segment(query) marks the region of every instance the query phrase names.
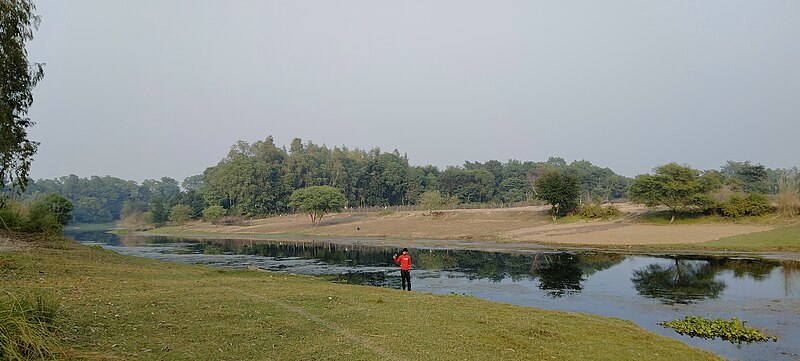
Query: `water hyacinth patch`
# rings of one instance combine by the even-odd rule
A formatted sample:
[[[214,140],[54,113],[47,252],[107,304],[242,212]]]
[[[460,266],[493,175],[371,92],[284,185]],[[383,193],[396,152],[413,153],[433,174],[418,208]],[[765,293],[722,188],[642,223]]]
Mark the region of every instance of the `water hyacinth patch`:
[[[766,335],[756,329],[745,326],[746,321],[742,321],[735,317],[729,320],[719,318],[709,319],[698,316],[690,315],[684,318],[662,323],[660,325],[667,328],[673,328],[679,334],[709,339],[718,338],[734,343],[769,342],[770,340],[777,343],[777,337]]]

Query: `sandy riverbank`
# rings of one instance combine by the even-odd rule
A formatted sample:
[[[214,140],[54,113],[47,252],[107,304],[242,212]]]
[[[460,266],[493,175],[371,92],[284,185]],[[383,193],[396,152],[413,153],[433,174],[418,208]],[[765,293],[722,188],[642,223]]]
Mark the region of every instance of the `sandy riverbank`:
[[[623,218],[612,220],[582,221],[566,223],[554,223],[547,214],[548,206],[495,209],[383,212],[376,213],[344,212],[325,216],[318,226],[312,227],[308,216],[299,214],[249,221],[242,225],[226,226],[217,226],[202,222],[186,225],[180,229],[179,233],[220,233],[234,235],[257,234],[298,234],[314,236],[455,240],[487,240],[522,243],[550,243],[584,245],[645,245],[701,243],[731,236],[771,230],[774,226],[758,224],[683,224],[661,225],[637,223],[634,219],[646,211],[640,206],[627,204],[619,206],[624,213]]]

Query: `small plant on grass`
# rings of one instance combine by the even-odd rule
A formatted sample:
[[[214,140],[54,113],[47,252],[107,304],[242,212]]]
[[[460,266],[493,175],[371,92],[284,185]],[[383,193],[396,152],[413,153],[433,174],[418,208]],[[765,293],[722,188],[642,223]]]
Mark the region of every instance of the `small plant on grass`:
[[[59,307],[59,303],[55,298],[40,294],[22,296],[13,294],[9,292],[0,293],[0,360],[24,360],[51,359],[58,354],[62,353],[58,340],[54,333],[55,329],[54,323]]]
[[[742,321],[735,317],[730,320],[726,320],[721,318],[708,319],[698,316],[690,315],[682,319],[672,320],[674,321],[660,323],[663,327],[672,328],[679,334],[703,338],[711,339],[719,337],[732,343],[742,344],[743,343],[777,341],[777,337],[765,335],[758,330],[745,326],[746,321]]]

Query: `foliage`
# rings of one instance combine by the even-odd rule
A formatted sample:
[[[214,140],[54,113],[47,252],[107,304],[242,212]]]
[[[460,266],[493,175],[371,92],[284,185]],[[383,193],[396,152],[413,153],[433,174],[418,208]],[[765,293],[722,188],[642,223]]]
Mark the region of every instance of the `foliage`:
[[[191,218],[192,214],[192,209],[188,205],[182,204],[177,204],[171,208],[169,218],[170,222],[177,225],[182,225]]]
[[[303,212],[307,212],[311,216],[312,225],[315,227],[326,213],[341,211],[345,203],[345,199],[341,192],[337,189],[329,186],[313,186],[295,191],[290,198],[290,206]]]
[[[746,321],[742,321],[735,317],[729,320],[719,318],[709,319],[698,316],[688,315],[683,320],[679,319],[668,322],[661,323],[662,326],[675,329],[677,333],[690,336],[711,339],[718,337],[735,344],[758,342],[777,341],[777,337],[765,335],[756,329],[745,326]]]
[[[68,223],[72,216],[73,205],[67,198],[57,193],[51,193],[34,199],[31,203],[29,210],[29,219],[31,231],[39,231],[60,233]]]
[[[430,190],[423,193],[419,196],[418,203],[419,206],[426,210],[437,210],[445,207],[449,207],[458,204],[458,199],[455,197],[450,197],[444,196],[437,190]]]
[[[19,191],[24,190],[28,182],[28,174],[33,156],[36,152],[39,143],[28,139],[27,129],[35,124],[31,119],[26,117],[33,102],[32,90],[43,77],[42,63],[29,64],[25,43],[32,40],[34,30],[38,28],[40,18],[34,14],[35,6],[30,0],[2,0],[0,4],[0,70],[0,131],[0,188],[15,188]]]
[[[646,174],[637,176],[631,184],[629,191],[629,198],[634,202],[643,204],[649,207],[664,206],[668,207],[673,213],[673,222],[675,214],[695,208],[707,208],[711,202],[708,193],[716,186],[715,182],[709,182],[700,176],[698,171],[686,166],[675,163],[669,163],[654,168],[655,174]]]
[[[23,360],[50,359],[57,355],[62,353],[58,338],[54,333],[56,317],[60,306],[57,299],[40,293],[32,294],[14,294],[4,290],[0,295],[0,360]]]
[[[728,184],[732,186],[734,190],[738,190],[747,193],[755,192],[762,193],[770,193],[769,174],[766,168],[760,164],[753,164],[749,161],[741,162],[728,161],[726,165],[721,168],[721,172],[726,178]]]
[[[552,205],[551,212],[554,221],[556,216],[568,213],[574,210],[577,206],[580,193],[578,177],[573,174],[554,171],[546,174],[536,180],[535,187],[537,194],[537,198],[541,199]]]
[[[0,205],[0,226],[8,230],[19,231],[24,230],[28,222],[29,209],[25,205],[15,199],[2,199],[2,205]]]
[[[218,221],[225,215],[226,211],[222,206],[218,205],[214,205],[207,208],[203,211],[203,219],[209,222],[214,223]]]
[[[145,218],[147,222],[157,227],[165,225],[169,218],[169,210],[163,200],[159,197],[154,197],[149,206],[148,210],[145,214]]]
[[[734,195],[726,202],[720,205],[718,210],[721,215],[727,217],[736,218],[746,216],[760,216],[774,211],[774,207],[770,203],[766,196],[760,193],[750,193],[745,198],[738,195]]]
[[[182,195],[176,180],[164,176],[159,180],[144,180],[140,186],[136,182],[108,176],[102,177],[94,176],[87,178],[80,178],[74,174],[50,180],[38,180],[31,183],[26,191],[26,196],[34,198],[41,194],[52,193],[59,193],[71,201],[74,205],[73,220],[78,223],[106,223],[126,217],[138,212],[143,213],[147,211],[153,198],[159,198],[168,209],[178,202]]]
[[[578,215],[584,218],[609,218],[618,216],[621,212],[616,206],[612,205],[608,205],[604,206],[599,204],[593,203],[581,205],[578,209]]]
[[[52,233],[60,233],[68,222],[71,216],[72,206],[71,202],[59,194],[47,194],[49,195],[40,196],[35,199],[28,205],[14,199],[4,200],[0,206],[0,226],[9,230],[33,233],[45,232]]]

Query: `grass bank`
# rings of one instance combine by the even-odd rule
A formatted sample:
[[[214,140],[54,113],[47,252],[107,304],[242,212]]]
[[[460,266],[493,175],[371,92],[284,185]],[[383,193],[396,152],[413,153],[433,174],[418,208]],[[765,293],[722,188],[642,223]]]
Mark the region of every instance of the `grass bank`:
[[[490,302],[466,296],[446,296],[362,286],[332,284],[315,278],[257,271],[213,269],[123,256],[97,247],[81,246],[70,241],[52,241],[0,249],[0,282],[8,292],[38,292],[51,294],[62,301],[57,323],[67,357],[75,359],[128,359],[133,360],[194,359],[220,360],[227,359],[324,359],[371,360],[375,359],[464,360],[504,359],[615,360],[717,360],[717,356],[642,329],[629,321],[572,313],[549,311]]]
[[[800,224],[792,224],[794,225],[783,226],[769,231],[726,237],[718,240],[706,242],[700,245],[710,248],[737,251],[777,251],[800,252]]]

